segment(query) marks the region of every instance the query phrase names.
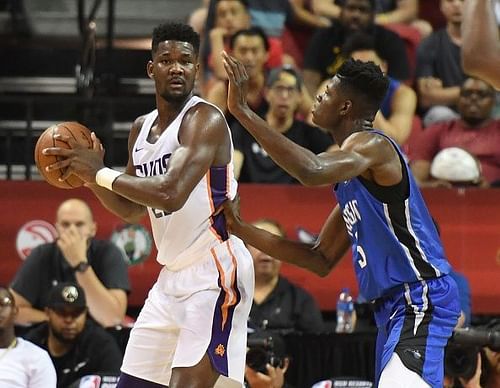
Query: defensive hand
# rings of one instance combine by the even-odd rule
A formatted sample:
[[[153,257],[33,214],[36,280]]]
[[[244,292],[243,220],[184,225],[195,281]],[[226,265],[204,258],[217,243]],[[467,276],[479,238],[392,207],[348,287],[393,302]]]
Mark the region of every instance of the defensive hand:
[[[229,80],[227,104],[229,111],[234,115],[236,115],[238,111],[248,107],[247,102],[248,78],[244,65],[236,59],[223,51],[222,54],[224,66]]]
[[[232,200],[227,200],[219,207],[215,213],[215,215],[220,214],[218,213],[223,212],[225,217],[226,222],[226,226],[229,233],[235,234],[237,235],[236,231],[238,230],[238,226],[241,225],[240,212],[240,199],[239,195],[235,195],[237,196]]]

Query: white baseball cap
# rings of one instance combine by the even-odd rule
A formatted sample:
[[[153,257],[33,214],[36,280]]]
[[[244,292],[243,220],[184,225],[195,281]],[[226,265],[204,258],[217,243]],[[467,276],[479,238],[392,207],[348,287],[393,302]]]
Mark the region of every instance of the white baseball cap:
[[[431,164],[430,173],[434,178],[444,180],[451,182],[468,182],[475,183],[479,182],[481,175],[481,167],[479,161],[474,156],[464,149],[457,147],[450,147],[442,150],[435,156]]]

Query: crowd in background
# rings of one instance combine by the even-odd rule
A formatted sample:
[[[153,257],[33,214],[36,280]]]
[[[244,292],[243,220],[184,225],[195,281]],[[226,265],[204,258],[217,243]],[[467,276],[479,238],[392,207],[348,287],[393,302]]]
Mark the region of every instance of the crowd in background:
[[[202,36],[201,76],[198,82],[198,93],[219,107],[226,115],[235,140],[239,178],[241,182],[266,183],[294,183],[292,179],[272,161],[231,116],[226,107],[227,79],[220,53],[224,49],[244,64],[250,79],[247,97],[250,105],[273,128],[316,153],[336,148],[332,140],[318,137],[317,132],[311,128],[309,113],[316,96],[323,93],[326,81],[334,75],[338,67],[348,58],[376,62],[390,78],[390,88],[381,108],[374,119],[373,127],[392,137],[403,149],[421,186],[436,186],[471,185],[481,187],[494,187],[500,184],[500,152],[495,144],[500,144],[499,95],[487,82],[468,76],[462,68],[461,53],[463,0],[439,0],[440,19],[436,20],[437,9],[427,10],[415,0],[388,1],[376,0],[348,0],[341,2],[326,0],[299,1],[213,0],[203,2],[203,6],[193,12],[188,21]]]

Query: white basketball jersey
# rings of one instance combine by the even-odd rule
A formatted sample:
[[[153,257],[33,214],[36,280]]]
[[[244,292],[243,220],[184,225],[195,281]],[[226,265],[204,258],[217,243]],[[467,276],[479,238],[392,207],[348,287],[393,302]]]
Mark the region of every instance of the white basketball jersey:
[[[228,238],[224,217],[222,213],[214,217],[213,214],[219,205],[228,198],[233,200],[237,191],[237,184],[233,172],[233,148],[231,139],[231,160],[228,165],[220,167],[211,167],[195,187],[183,207],[177,211],[169,214],[161,210],[148,208],[155,242],[158,252],[157,261],[173,271],[179,270],[193,263],[199,258],[201,253],[220,243]],[[154,144],[147,141],[148,134],[158,115],[157,109],[147,114],[133,148],[132,158],[136,173],[138,177],[153,176],[165,174],[168,168],[169,159],[180,145],[178,140],[179,136],[178,132],[186,112],[195,105],[201,103],[209,104],[208,102],[194,95],[185,105],[178,115],[165,130]],[[231,137],[230,131],[226,124],[227,130]]]

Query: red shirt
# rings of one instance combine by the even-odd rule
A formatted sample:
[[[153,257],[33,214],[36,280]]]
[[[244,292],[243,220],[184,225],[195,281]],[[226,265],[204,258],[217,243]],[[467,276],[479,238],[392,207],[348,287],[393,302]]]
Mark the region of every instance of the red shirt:
[[[409,155],[411,160],[425,160],[431,162],[434,157],[440,150],[450,147],[459,147],[464,149],[479,159],[482,169],[482,173],[487,181],[491,183],[496,181],[500,181],[500,120],[491,120],[479,127],[471,128],[466,125],[461,119],[451,121],[435,124],[423,130],[416,142],[415,147],[412,147]]]

